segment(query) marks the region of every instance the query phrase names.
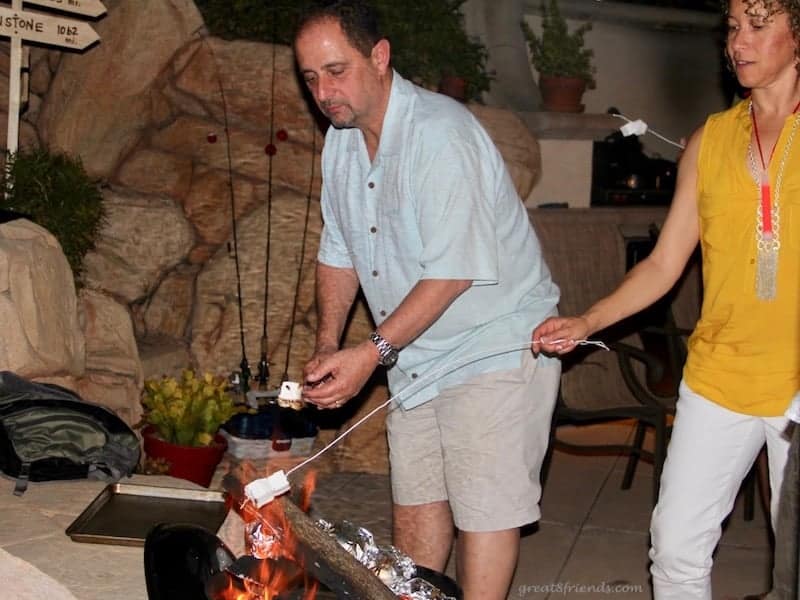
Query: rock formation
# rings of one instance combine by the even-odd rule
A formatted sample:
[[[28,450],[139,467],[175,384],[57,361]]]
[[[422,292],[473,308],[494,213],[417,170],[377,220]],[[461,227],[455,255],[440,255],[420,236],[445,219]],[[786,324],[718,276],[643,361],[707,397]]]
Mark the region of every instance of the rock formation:
[[[77,302],[72,271],[56,239],[42,227],[25,220],[18,220],[0,225],[0,327],[3,332],[0,348],[0,368],[13,371],[23,377],[32,378],[50,375],[81,376],[85,369],[85,344],[78,318]]]
[[[129,310],[112,298],[99,292],[85,289],[77,295],[69,265],[56,239],[41,227],[22,218],[0,225],[0,326],[4,332],[0,352],[0,370],[9,370],[29,379],[58,384],[78,392],[85,399],[109,407],[130,424],[137,423],[141,414],[139,395],[142,389],[143,377]]]

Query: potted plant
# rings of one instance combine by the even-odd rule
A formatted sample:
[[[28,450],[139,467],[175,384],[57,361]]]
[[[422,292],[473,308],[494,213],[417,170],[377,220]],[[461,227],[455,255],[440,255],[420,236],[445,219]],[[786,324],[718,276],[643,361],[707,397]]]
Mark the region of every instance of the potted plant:
[[[208,373],[199,378],[192,370],[184,370],[180,379],[165,376],[160,379],[146,381],[142,395],[142,403],[145,410],[141,421],[145,426],[142,432],[145,452],[151,459],[162,460],[169,464],[167,473],[173,476],[186,479],[207,487],[227,447],[226,439],[218,433],[220,426],[243,409],[235,405],[227,390],[227,382]]]
[[[448,90],[452,76],[462,79],[464,83],[458,83],[457,95],[463,95],[468,100],[480,100],[481,93],[489,89],[491,77],[486,68],[487,50],[480,41],[469,36],[463,26],[462,6],[466,0],[416,0],[412,2],[398,2],[394,0],[373,0],[372,4],[378,13],[382,27],[392,46],[392,64],[401,75],[429,89],[441,88]],[[316,0],[236,0],[194,0],[211,34],[226,39],[247,39],[291,45],[293,33],[299,19],[307,8],[317,3]]]
[[[596,71],[593,61],[594,51],[585,47],[585,35],[592,27],[591,23],[586,22],[570,33],[566,21],[560,12],[557,0],[550,0],[548,5],[542,4],[542,32],[540,36],[535,33],[526,22],[522,21],[521,26],[529,48],[532,63],[539,74],[539,84],[543,99],[543,110],[566,112],[582,112],[584,107],[581,103],[581,98],[586,89],[595,87],[594,75]]]

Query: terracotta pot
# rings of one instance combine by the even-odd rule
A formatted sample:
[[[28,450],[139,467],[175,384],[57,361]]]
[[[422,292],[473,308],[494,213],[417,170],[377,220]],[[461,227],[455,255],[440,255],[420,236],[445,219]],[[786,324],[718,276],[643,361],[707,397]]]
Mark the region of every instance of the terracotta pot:
[[[142,430],[144,451],[151,458],[164,459],[169,465],[168,474],[174,477],[181,478],[194,482],[204,487],[209,486],[215,470],[222,458],[227,448],[227,441],[221,434],[216,434],[213,442],[210,446],[198,447],[176,445],[165,441],[158,436],[156,429],[151,425]]]
[[[461,102],[466,102],[466,89],[467,83],[465,79],[459,76],[445,75],[441,79],[438,85],[438,92],[449,96]]]
[[[543,101],[542,106],[545,111],[580,113],[585,109],[581,101],[582,96],[586,89],[587,83],[584,79],[574,77],[542,76],[538,79]]]

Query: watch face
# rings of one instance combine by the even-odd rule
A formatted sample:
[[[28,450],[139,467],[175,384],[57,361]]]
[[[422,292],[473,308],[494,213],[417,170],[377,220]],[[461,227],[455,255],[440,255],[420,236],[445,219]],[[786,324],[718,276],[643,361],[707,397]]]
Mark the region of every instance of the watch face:
[[[398,359],[399,355],[398,351],[394,349],[390,349],[383,358],[382,363],[385,367],[390,367],[394,366]]]

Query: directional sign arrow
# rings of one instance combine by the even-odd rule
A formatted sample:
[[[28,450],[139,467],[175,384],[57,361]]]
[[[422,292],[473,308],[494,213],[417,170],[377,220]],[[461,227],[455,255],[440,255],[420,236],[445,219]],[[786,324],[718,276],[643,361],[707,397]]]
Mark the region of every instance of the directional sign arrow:
[[[37,13],[21,11],[0,7],[0,36],[19,37],[26,40],[80,50],[85,48],[100,39],[97,33],[86,23],[79,21]]]
[[[66,12],[84,15],[91,17],[97,17],[106,13],[106,9],[100,0],[22,0],[27,4],[31,4],[60,10]]]

